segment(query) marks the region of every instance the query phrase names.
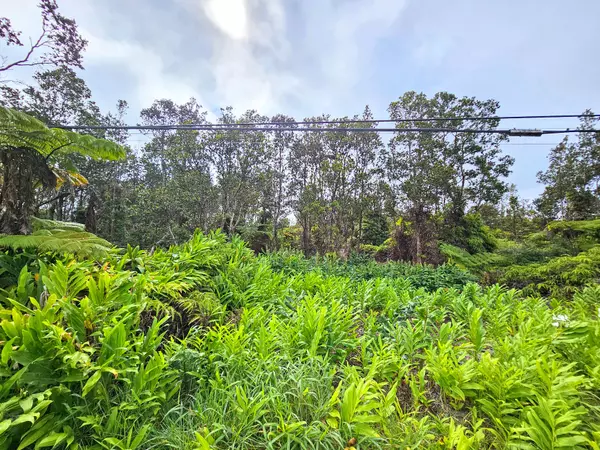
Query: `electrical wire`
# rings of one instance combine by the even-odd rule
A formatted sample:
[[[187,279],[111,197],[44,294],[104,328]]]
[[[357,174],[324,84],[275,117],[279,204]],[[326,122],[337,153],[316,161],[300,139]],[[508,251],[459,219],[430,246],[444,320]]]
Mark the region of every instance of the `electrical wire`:
[[[474,121],[511,120],[538,119],[590,118],[600,118],[600,114],[557,114],[553,115],[524,115],[502,116],[475,116],[453,117],[428,117],[396,119],[359,119],[315,120],[295,121],[273,122],[275,121],[249,123],[249,122],[221,124],[182,124],[176,126],[193,128],[198,127],[233,126],[231,127],[282,125],[291,127],[293,125],[307,125],[357,123],[368,123],[372,124],[385,123],[404,123],[427,122],[439,122]],[[80,129],[108,129],[103,126],[56,126],[53,128]],[[109,128],[112,129],[120,129],[118,128]],[[147,128],[138,128],[141,129],[149,129]]]
[[[543,130],[537,129],[505,129],[441,128],[436,127],[418,128],[371,128],[339,127],[334,128],[308,127],[256,127],[240,128],[238,123],[234,126],[218,124],[218,125],[146,125],[124,126],[63,126],[59,128],[74,130],[138,130],[161,131],[229,131],[258,132],[281,132],[285,131],[296,132],[360,132],[369,133],[378,132],[405,133],[409,132],[442,133],[500,134],[511,136],[536,136],[555,134],[584,133],[593,133],[600,132],[600,129],[547,129]]]

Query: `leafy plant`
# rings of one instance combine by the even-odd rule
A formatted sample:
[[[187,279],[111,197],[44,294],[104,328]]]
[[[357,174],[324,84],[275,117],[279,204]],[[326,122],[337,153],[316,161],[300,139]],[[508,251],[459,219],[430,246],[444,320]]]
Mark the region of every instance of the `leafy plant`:
[[[188,243],[151,253],[130,247],[126,251],[110,250],[105,260],[95,261],[66,255],[5,253],[0,265],[5,270],[0,312],[0,445],[9,448],[178,448],[189,449],[228,448],[462,448],[594,448],[600,411],[597,389],[600,385],[600,320],[597,287],[577,292],[571,301],[541,299],[499,286],[483,287],[469,282],[459,289],[443,288],[432,292],[396,276],[402,266],[377,268],[356,260],[349,276],[342,276],[334,259],[310,268],[311,261],[291,255],[285,266],[277,266],[280,255],[254,256],[240,240],[228,241],[223,234],[197,235]],[[414,270],[440,277],[444,270],[418,267]]]

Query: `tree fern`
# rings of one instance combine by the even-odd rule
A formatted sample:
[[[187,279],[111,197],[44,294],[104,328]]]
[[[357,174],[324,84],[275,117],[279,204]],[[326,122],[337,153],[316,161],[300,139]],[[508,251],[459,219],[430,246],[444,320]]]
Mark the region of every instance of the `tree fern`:
[[[40,186],[47,189],[56,189],[66,182],[76,186],[84,186],[88,181],[82,176],[68,156],[72,154],[77,154],[97,160],[116,160],[125,157],[125,150],[116,143],[66,130],[46,127],[42,122],[22,112],[0,107],[0,161],[3,167],[2,192],[0,199],[0,232],[8,234],[27,234],[30,229],[29,220],[35,209],[35,190]]]
[[[34,231],[47,230],[53,230],[76,231],[81,232],[85,231],[85,225],[80,223],[74,222],[68,222],[45,219],[41,219],[33,216],[32,221],[33,229]]]

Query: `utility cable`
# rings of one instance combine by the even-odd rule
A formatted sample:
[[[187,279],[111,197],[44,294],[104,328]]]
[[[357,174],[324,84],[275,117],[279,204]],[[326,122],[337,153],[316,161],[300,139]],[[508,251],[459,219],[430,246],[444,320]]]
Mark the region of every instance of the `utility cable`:
[[[229,126],[235,127],[252,126],[278,126],[283,125],[290,128],[294,125],[345,124],[368,123],[372,124],[383,123],[400,123],[433,122],[480,121],[505,120],[544,119],[577,118],[600,118],[600,114],[557,114],[555,115],[524,115],[502,116],[476,116],[454,117],[426,117],[414,118],[392,119],[354,119],[318,120],[292,121],[275,122],[273,121],[248,123],[250,122],[219,124],[182,124],[177,126],[194,128],[196,127]],[[79,126],[57,126],[54,128],[83,129],[107,129],[102,126]]]
[[[499,129],[449,128],[428,127],[422,128],[366,128],[344,127],[327,128],[315,127],[256,127],[253,123],[252,127],[244,127],[219,124],[217,125],[146,125],[124,126],[87,126],[83,125],[73,126],[62,126],[58,128],[73,130],[137,130],[160,131],[225,131],[248,132],[281,132],[285,131],[296,132],[362,132],[367,133],[380,132],[403,133],[413,132],[436,133],[460,133],[483,134],[501,134],[509,136],[516,136],[535,137],[552,134],[585,133],[598,133],[600,129],[529,129]]]

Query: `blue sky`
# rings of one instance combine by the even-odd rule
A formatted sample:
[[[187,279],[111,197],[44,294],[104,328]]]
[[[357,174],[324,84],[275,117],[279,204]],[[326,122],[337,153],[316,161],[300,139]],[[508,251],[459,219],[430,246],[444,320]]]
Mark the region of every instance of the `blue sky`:
[[[160,97],[182,102],[193,96],[210,111],[232,104],[239,112],[251,108],[265,114],[285,113],[299,118],[326,113],[338,116],[359,114],[368,103],[377,117],[386,117],[386,105],[410,89],[431,94],[440,91],[499,100],[501,115],[579,113],[588,107],[600,112],[600,61],[597,57],[600,38],[600,0],[495,0],[110,0],[58,0],[63,14],[75,18],[89,42],[83,75],[103,110],[113,109],[118,99],[127,99],[131,108],[129,122],[136,123],[139,110]],[[547,152],[561,136],[517,139],[502,148],[516,159],[511,179],[525,198],[534,198],[543,188],[536,183],[535,173],[545,167]],[[27,35],[35,35],[40,28],[36,0],[0,0],[0,11]],[[563,121],[503,123],[505,127],[575,127],[576,121]],[[27,79],[26,71],[10,76]]]

